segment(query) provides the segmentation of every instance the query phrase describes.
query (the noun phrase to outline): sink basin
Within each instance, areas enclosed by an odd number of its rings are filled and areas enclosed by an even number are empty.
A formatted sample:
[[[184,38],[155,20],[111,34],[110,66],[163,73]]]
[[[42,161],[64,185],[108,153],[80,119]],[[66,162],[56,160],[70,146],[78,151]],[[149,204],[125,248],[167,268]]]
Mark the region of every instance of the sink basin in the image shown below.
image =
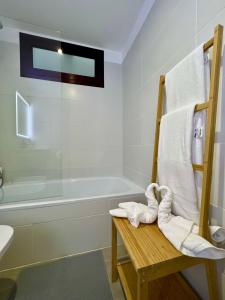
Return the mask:
[[[0,260],[5,253],[12,241],[13,236],[14,232],[13,228],[11,226],[5,225],[0,225]]]

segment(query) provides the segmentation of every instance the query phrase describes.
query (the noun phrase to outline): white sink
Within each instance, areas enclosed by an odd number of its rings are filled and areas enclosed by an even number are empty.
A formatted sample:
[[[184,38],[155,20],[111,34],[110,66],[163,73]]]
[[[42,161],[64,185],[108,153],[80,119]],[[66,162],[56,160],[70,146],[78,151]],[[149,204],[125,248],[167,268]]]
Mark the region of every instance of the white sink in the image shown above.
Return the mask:
[[[14,231],[12,227],[7,225],[0,225],[0,260],[10,245],[12,241],[13,237]]]

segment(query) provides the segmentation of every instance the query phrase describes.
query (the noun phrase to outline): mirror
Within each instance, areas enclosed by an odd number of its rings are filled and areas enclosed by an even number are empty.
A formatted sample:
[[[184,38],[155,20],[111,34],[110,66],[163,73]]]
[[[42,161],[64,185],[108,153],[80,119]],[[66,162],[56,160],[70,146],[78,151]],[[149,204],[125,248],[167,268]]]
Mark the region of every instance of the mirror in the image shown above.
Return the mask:
[[[31,111],[30,104],[22,97],[18,91],[16,91],[16,135],[23,138],[30,139],[31,137]]]

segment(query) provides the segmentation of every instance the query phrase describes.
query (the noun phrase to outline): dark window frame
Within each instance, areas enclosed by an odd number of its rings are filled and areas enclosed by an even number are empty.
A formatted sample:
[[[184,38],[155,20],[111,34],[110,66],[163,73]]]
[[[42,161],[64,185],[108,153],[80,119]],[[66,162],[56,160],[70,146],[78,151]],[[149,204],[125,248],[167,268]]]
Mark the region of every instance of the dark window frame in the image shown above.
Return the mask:
[[[61,82],[66,83],[83,85],[99,87],[104,87],[104,51],[102,50],[91,48],[73,44],[68,43],[56,40],[28,34],[20,32],[19,36],[20,38],[20,73],[21,77],[25,77]],[[62,49],[63,53],[92,59],[95,60],[95,77],[84,76],[61,72],[47,70],[35,68],[33,66],[33,48],[38,48],[57,52],[59,48]]]

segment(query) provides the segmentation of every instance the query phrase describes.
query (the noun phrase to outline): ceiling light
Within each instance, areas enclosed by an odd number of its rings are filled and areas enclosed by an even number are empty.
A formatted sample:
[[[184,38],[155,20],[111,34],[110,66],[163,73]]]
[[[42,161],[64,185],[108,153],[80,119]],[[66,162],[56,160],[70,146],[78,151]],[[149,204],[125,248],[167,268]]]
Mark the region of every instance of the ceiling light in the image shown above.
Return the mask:
[[[62,49],[60,48],[57,50],[58,54],[62,55],[63,53]]]

